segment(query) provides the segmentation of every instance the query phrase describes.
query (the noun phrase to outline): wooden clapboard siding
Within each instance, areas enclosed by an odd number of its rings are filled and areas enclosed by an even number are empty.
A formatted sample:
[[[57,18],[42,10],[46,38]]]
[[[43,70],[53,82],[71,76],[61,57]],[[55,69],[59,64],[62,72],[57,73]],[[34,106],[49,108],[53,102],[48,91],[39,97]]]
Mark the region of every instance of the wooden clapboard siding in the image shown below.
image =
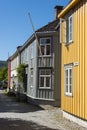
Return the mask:
[[[46,99],[54,99],[54,95],[53,97],[54,93],[52,89],[39,89],[37,93],[37,98]]]
[[[39,57],[38,60],[38,67],[52,67],[53,65],[53,60],[52,56],[48,57],[50,56],[46,57]]]
[[[85,53],[84,51],[85,55],[85,76],[84,74],[85,78],[85,103],[84,101],[85,105],[85,117],[87,120],[87,1],[84,6],[85,8],[85,15],[84,13],[85,21]]]
[[[61,96],[62,100],[62,104],[61,106],[64,111],[68,112],[77,116],[84,119],[87,119],[87,78],[86,80],[87,74],[87,1],[85,0],[80,0],[78,4],[75,6],[74,6],[72,10],[73,10],[73,43],[72,43],[67,46],[65,46],[64,42],[62,44],[62,58],[61,75],[61,92],[62,90]],[[73,89],[72,96],[66,96],[64,93],[64,65],[71,63],[73,64],[74,62],[78,62],[78,65],[76,66],[73,65]],[[62,40],[63,42],[64,40],[64,22],[62,22]]]

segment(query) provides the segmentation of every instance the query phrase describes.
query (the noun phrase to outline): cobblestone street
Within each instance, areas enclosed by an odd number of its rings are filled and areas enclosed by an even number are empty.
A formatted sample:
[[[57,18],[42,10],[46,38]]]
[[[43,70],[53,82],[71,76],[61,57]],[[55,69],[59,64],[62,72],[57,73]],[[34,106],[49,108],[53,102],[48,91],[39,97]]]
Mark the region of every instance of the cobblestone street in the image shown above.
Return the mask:
[[[44,105],[40,107],[29,104],[30,103],[18,102],[16,101],[15,97],[10,97],[4,94],[2,90],[0,90],[0,130],[38,130],[57,130],[86,130],[86,128],[84,128],[62,117],[62,113],[60,109],[60,108],[54,107],[47,105],[49,106],[44,106]]]

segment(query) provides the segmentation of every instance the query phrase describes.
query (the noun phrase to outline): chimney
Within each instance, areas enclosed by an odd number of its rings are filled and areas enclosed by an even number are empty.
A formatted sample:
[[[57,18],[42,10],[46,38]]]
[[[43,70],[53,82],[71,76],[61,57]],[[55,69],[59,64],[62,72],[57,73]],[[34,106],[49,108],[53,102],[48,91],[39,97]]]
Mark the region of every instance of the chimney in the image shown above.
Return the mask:
[[[54,7],[55,11],[55,20],[58,19],[58,14],[63,10],[63,6],[56,6]]]
[[[18,46],[17,49],[19,52],[22,46]]]

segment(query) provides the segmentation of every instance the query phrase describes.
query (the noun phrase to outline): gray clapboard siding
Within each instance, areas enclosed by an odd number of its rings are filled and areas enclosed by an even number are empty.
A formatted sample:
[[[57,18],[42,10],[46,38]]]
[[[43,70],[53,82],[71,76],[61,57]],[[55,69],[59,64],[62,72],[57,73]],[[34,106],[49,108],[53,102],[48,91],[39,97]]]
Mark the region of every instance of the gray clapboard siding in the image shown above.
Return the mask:
[[[53,90],[51,89],[38,89],[37,96],[37,98],[48,99],[54,99],[54,97]]]
[[[53,61],[52,63],[53,58],[51,57],[39,57],[38,60],[38,67],[52,67],[53,65]]]

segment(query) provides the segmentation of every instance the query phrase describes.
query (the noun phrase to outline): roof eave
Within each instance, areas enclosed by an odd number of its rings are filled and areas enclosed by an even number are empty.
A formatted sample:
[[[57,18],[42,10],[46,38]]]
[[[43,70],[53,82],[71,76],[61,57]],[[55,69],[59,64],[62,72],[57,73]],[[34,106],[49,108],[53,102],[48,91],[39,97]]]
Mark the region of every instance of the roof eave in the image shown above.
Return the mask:
[[[62,18],[69,10],[77,4],[80,0],[72,0],[62,11],[58,14],[58,18]]]

